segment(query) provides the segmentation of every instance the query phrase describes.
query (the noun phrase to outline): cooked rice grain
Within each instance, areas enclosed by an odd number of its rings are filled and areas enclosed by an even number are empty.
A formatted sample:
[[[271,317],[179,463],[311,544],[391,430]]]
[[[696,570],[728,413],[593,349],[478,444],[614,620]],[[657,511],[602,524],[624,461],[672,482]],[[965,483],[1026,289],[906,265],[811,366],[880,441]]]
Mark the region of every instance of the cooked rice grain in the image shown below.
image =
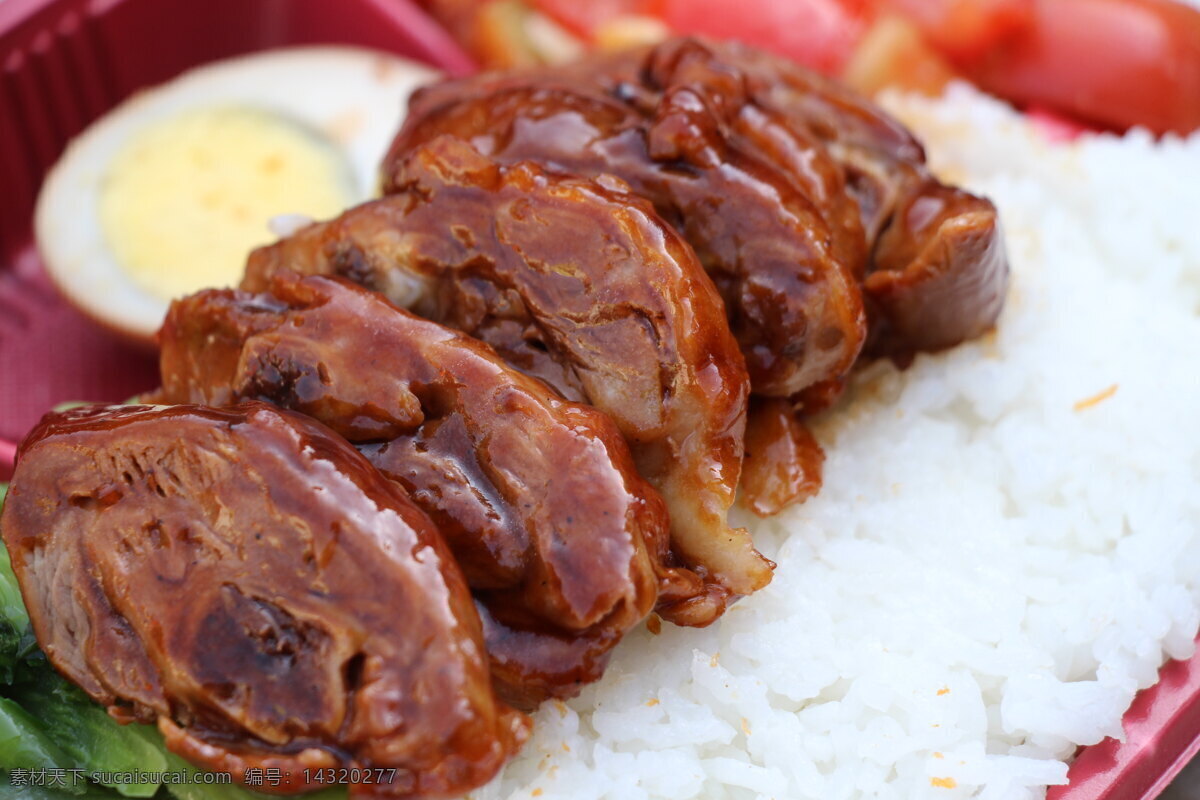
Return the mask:
[[[1007,108],[958,85],[940,102],[891,96],[887,105],[924,138],[938,173],[991,197],[1002,210],[1014,272],[1007,306],[996,334],[936,356],[922,356],[905,372],[880,363],[862,372],[845,402],[816,426],[829,455],[821,495],[778,519],[755,524],[758,543],[779,564],[774,582],[707,630],[640,631],[621,646],[605,680],[569,703],[546,705],[524,753],[478,799],[788,798],[1034,798],[1064,779],[1074,746],[1121,734],[1120,718],[1137,690],[1154,683],[1161,660],[1191,656],[1200,612],[1200,135],[1155,143],[1147,134],[1090,137],[1070,145],[1049,145]]]

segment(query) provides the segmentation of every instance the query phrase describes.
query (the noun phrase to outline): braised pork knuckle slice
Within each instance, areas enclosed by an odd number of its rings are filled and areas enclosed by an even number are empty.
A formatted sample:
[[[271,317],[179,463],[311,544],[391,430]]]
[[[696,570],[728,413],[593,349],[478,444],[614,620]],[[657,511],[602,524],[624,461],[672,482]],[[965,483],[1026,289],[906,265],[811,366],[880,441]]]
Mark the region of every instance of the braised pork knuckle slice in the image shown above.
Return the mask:
[[[638,475],[624,441],[610,420],[591,407],[563,400],[542,383],[507,366],[491,348],[460,333],[398,309],[380,295],[339,279],[281,273],[271,281],[272,295],[212,289],[173,303],[161,334],[162,402],[228,404],[252,397],[309,414],[351,439],[384,474],[399,483],[436,523],[455,554],[480,605],[493,672],[504,697],[526,706],[549,696],[568,697],[601,675],[613,645],[651,612],[659,598],[670,604],[703,591],[697,575],[671,565],[666,508],[657,493]]]
[[[1008,266],[995,209],[988,200],[939,182],[926,167],[924,150],[912,134],[870,102],[830,80],[776,56],[738,44],[683,38],[620,53],[593,55],[570,64],[485,74],[435,85],[413,94],[408,117],[383,164],[384,189],[396,191],[401,167],[413,149],[437,136],[459,136],[499,162],[532,161],[579,175],[615,174],[650,201],[693,245],[725,299],[733,329],[744,352],[756,395],[788,398],[799,416],[811,415],[835,402],[859,353],[908,361],[916,352],[940,350],[984,333],[997,321],[1007,288]],[[742,483],[746,502],[761,511],[800,501],[815,488],[813,463],[821,454],[799,418],[789,422],[777,417],[749,422],[759,440],[754,476]],[[780,411],[782,403],[752,405],[749,415]],[[769,444],[761,438],[767,432],[800,436],[785,438]],[[784,485],[763,483],[770,475],[790,476]]]
[[[662,494],[670,510],[672,551],[706,581],[703,593],[660,609],[665,617],[684,624],[707,624],[722,612],[729,597],[751,593],[769,582],[772,565],[756,551],[746,530],[730,528],[727,518],[739,477],[749,384],[743,360],[727,323],[723,302],[687,244],[643,201],[631,196],[613,178],[596,181],[564,177],[523,162],[503,168],[460,141],[444,137],[414,151],[397,172],[396,194],[353,208],[332,221],[311,225],[251,255],[242,288],[265,291],[271,276],[283,270],[342,276],[381,292],[398,305],[487,342],[513,367],[547,382],[566,398],[589,403],[613,419],[629,444],[640,473]]]
[[[560,67],[485,74],[429,87],[413,95],[408,116],[382,165],[385,192],[403,191],[405,163],[413,149],[443,134],[459,137],[502,163],[531,161],[581,176],[616,175],[647,200],[689,241],[721,293],[756,392],[782,397],[850,371],[866,337],[865,315],[857,282],[865,263],[866,247],[856,209],[844,190],[842,173],[822,147],[775,115],[753,104],[740,75],[718,62],[703,45],[687,40],[615,56],[605,54]]]
[[[278,768],[285,777],[279,792],[308,791],[304,772],[337,767],[394,770],[391,781],[351,785],[351,797],[427,797],[456,795],[487,782],[528,735],[529,720],[497,700],[491,687],[478,618],[462,575],[430,519],[345,441],[314,421],[258,402],[220,410],[188,406],[89,407],[47,416],[23,443],[0,525],[39,643],[54,666],[120,719],[157,723],[170,749],[202,767],[244,778],[247,769]]]
[[[741,488],[743,505],[758,516],[767,517],[777,514],[789,506],[815,495],[821,487],[825,454],[815,437],[801,421],[789,401],[784,398],[752,398],[746,437],[746,453]]]
[[[917,351],[943,349],[979,335],[996,322],[1007,286],[1008,267],[994,206],[985,199],[939,182],[927,169],[923,147],[900,123],[851,90],[785,59],[736,43],[679,37],[651,47],[589,57],[567,65],[491,73],[436,84],[413,95],[408,116],[383,165],[384,186],[411,149],[434,136],[452,133],[504,163],[528,159],[587,176],[609,171],[627,181],[688,237],[723,292],[758,394],[780,396],[825,383],[835,387],[864,343],[847,312],[858,302],[844,295],[831,261],[862,279],[870,330],[869,354],[906,357]],[[782,223],[790,213],[829,246],[805,257],[803,242]],[[804,279],[782,280],[787,255],[806,266]]]
[[[738,43],[704,44],[720,62],[740,73],[752,104],[823,146],[844,174],[845,191],[857,207],[870,256],[866,266],[863,289],[870,329],[865,354],[908,359],[915,353],[941,350],[982,335],[994,325],[1002,308],[1008,284],[1009,266],[997,212],[991,201],[939,181],[928,168],[923,147],[907,129],[868,100],[840,84],[792,62]]]

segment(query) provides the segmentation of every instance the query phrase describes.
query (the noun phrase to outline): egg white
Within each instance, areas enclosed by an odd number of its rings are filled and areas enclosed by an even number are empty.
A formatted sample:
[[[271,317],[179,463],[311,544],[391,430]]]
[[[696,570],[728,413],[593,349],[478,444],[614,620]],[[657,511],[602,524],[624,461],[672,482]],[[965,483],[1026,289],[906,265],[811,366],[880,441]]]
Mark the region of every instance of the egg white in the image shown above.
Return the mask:
[[[412,90],[439,77],[435,69],[388,54],[359,48],[322,46],[284,49],[245,56],[198,67],[167,83],[143,91],[126,100],[72,141],[43,184],[35,214],[35,235],[46,270],[67,299],[104,326],[139,341],[151,343],[167,309],[167,301],[139,287],[111,254],[100,219],[100,197],[110,165],[131,138],[149,125],[190,110],[237,106],[278,114],[324,135],[343,154],[355,179],[355,203],[368,199],[376,192],[378,164],[402,120]],[[264,243],[274,238],[264,222]]]

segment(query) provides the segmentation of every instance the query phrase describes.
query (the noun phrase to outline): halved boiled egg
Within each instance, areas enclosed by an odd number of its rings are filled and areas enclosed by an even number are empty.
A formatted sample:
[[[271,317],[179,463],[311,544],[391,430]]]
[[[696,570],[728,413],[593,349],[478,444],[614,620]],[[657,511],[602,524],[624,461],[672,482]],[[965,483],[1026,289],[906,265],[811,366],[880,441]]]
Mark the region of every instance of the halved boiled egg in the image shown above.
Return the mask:
[[[376,51],[344,47],[307,47],[265,52],[202,66],[125,101],[75,139],[44,182],[36,210],[35,227],[39,251],[50,275],[69,300],[103,325],[135,339],[151,343],[171,299],[208,287],[237,285],[250,249],[275,239],[273,234],[299,220],[328,218],[376,194],[378,164],[402,119],[410,92],[439,75],[428,67]]]

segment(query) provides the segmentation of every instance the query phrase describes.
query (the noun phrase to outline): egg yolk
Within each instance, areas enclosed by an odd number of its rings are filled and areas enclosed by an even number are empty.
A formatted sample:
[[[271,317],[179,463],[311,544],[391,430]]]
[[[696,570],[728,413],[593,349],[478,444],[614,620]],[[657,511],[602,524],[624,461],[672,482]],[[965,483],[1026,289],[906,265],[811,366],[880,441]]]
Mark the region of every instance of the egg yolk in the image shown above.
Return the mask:
[[[114,257],[136,285],[165,300],[207,287],[237,285],[251,248],[273,241],[267,222],[278,214],[299,214],[318,219],[335,216],[356,200],[353,174],[339,151],[317,133],[285,117],[254,109],[222,108],[182,112],[144,128],[127,143],[110,166],[100,197],[101,225]]]

